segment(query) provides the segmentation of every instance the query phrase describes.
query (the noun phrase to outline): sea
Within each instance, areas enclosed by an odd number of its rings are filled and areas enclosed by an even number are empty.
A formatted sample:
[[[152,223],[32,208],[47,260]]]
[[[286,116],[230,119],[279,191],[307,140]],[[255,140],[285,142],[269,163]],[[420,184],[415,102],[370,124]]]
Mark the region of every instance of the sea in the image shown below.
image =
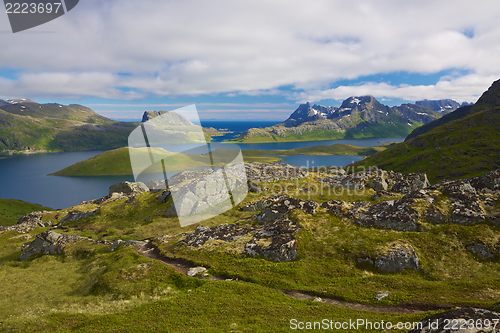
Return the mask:
[[[110,186],[123,181],[134,181],[134,176],[118,176],[72,177],[50,176],[48,174],[55,172],[75,163],[97,155],[106,150],[92,150],[88,151],[53,153],[46,153],[0,157],[0,198],[21,200],[39,204],[56,209],[62,209],[77,205],[84,201],[95,199],[107,195]],[[268,127],[277,123],[270,121],[224,121],[202,120],[202,126],[220,129],[225,129],[232,132],[219,137],[215,137],[212,145],[228,149],[256,149],[267,150],[300,148],[341,143],[365,147],[379,145],[390,142],[402,142],[405,138],[385,138],[350,140],[334,140],[299,142],[232,144],[226,144],[221,141],[234,138],[249,128],[256,127]],[[295,155],[286,157],[284,162],[301,167],[324,166],[345,166],[361,159],[359,155],[342,155],[320,156]]]

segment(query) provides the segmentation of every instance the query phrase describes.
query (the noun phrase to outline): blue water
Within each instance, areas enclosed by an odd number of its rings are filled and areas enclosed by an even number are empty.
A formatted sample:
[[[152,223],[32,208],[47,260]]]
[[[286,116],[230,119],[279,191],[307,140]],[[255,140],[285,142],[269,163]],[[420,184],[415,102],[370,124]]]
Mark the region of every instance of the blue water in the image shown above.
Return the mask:
[[[24,155],[17,155],[5,158],[0,158],[0,198],[9,198],[27,201],[58,209],[70,207],[78,204],[82,201],[92,200],[107,195],[110,186],[125,180],[134,181],[133,176],[67,177],[47,176],[52,173],[78,162],[104,152],[104,150],[89,151]],[[383,142],[402,142],[404,138],[384,138],[382,139],[336,140],[304,142],[241,144],[211,143],[211,149],[223,148],[228,149],[257,149],[267,150],[280,149],[286,149],[343,143],[361,146],[372,146],[379,145]],[[303,167],[322,166],[345,166],[362,158],[358,156],[332,155],[328,156],[316,156],[297,155],[285,157],[287,163]],[[225,128],[241,132],[251,127],[256,127],[260,123],[263,127],[272,125],[276,122],[241,122],[231,121],[212,123],[204,121],[202,125],[220,128]]]

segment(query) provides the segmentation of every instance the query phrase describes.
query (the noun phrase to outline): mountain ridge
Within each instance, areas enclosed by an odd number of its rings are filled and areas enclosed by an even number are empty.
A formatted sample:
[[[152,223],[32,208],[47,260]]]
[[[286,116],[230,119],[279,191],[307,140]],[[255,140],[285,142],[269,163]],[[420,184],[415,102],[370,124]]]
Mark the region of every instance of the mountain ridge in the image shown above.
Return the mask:
[[[364,96],[353,96],[343,101],[340,107],[328,107],[309,103],[301,104],[286,120],[271,127],[257,129],[253,128],[244,132],[237,138],[231,141],[246,143],[251,142],[300,141],[353,138],[386,137],[405,137],[413,130],[440,117],[449,111],[435,111],[425,106],[414,104],[406,104],[390,107],[382,104],[371,95]],[[456,103],[447,108],[451,110],[460,104]]]

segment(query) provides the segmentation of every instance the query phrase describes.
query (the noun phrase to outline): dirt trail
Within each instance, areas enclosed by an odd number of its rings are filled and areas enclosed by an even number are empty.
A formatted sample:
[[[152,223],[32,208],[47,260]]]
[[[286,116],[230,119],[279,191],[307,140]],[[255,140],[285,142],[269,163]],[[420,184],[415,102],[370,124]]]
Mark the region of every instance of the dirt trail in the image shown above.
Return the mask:
[[[318,302],[356,310],[377,312],[386,313],[419,313],[441,309],[449,309],[452,307],[445,305],[390,305],[378,306],[355,303],[348,302],[338,299],[315,296],[301,291],[293,290],[279,290],[289,297],[300,300],[312,300],[317,299]],[[187,261],[180,259],[175,259],[162,256],[149,240],[145,245],[135,246],[139,253],[144,255],[151,259],[158,260],[172,267],[177,271],[187,276],[188,269],[196,267]],[[213,281],[227,280],[227,278],[210,275],[210,280]]]

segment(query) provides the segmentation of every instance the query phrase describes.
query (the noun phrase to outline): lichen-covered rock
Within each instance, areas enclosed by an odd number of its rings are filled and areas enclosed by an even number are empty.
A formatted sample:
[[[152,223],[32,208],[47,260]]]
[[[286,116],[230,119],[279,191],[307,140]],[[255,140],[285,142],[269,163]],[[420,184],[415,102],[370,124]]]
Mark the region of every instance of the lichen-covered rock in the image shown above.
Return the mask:
[[[158,196],[157,200],[163,203],[166,203],[171,197],[171,192],[169,190],[165,190]]]
[[[51,225],[51,222],[42,222],[42,216],[50,212],[46,211],[37,211],[39,212],[33,212],[26,215],[18,219],[17,224],[12,226],[0,226],[0,231],[15,231],[21,233],[25,233],[34,230],[38,227],[46,227]]]
[[[388,185],[383,175],[382,176],[378,176],[378,175],[370,179],[368,183],[368,186],[373,189],[377,192],[385,191],[388,189]]]
[[[262,187],[254,182],[249,180],[247,182],[249,192],[256,193],[260,193],[262,191]]]
[[[361,212],[359,216],[355,221],[356,224],[365,227],[377,227],[401,231],[418,231],[421,224],[417,221],[418,213],[410,207],[415,203],[414,199],[410,198],[386,201],[370,206],[366,211]]]
[[[66,244],[69,243],[78,241],[85,240],[97,243],[91,239],[84,237],[73,235],[63,235],[53,231],[49,230],[37,235],[34,240],[30,243],[23,245],[22,250],[24,250],[19,259],[20,261],[24,261],[31,256],[39,254],[51,254],[62,253]]]
[[[260,213],[256,214],[255,216],[259,222],[263,224],[272,221],[285,217],[292,209],[299,209],[309,214],[314,214],[319,206],[319,204],[313,201],[306,200],[290,197],[284,195],[279,197],[276,201],[267,207]]]
[[[420,322],[418,327],[408,332],[409,333],[484,333],[493,333],[498,331],[498,325],[494,325],[500,320],[500,315],[499,313],[487,310],[474,308],[458,308],[452,310],[436,314],[425,318]]]
[[[212,228],[204,226],[200,226],[196,228],[194,233],[189,234],[185,234],[185,238],[179,244],[185,244],[189,246],[198,247],[205,245],[208,242],[216,240],[221,240],[227,242],[234,241],[256,230],[256,228],[248,225],[241,225],[237,223],[236,224],[222,225],[216,226]]]
[[[428,180],[426,174],[418,173],[407,173],[409,174],[404,174],[399,177],[394,177],[396,178],[392,186],[391,191],[400,193],[404,193],[404,194],[413,192],[431,186]]]
[[[491,191],[500,191],[500,169],[493,171],[481,176],[470,179],[470,184],[477,190],[481,190],[488,189]]]
[[[141,182],[131,182],[126,181],[110,186],[109,190],[109,194],[117,193],[132,194],[130,193],[139,194],[145,192],[149,192],[149,188],[143,183]]]
[[[287,164],[281,163],[245,163],[245,167],[247,178],[248,180],[259,183],[268,182],[273,182],[281,180],[292,180],[302,178],[307,176],[308,174],[307,170],[299,167]]]
[[[150,192],[155,193],[165,190],[168,188],[168,185],[166,181],[164,180],[150,180],[145,183],[144,184],[148,187]]]
[[[482,260],[486,260],[494,258],[493,254],[490,251],[486,245],[481,243],[479,243],[467,247],[467,249],[475,255]]]
[[[367,210],[371,203],[368,202],[346,202],[339,200],[330,200],[321,204],[321,207],[327,209],[331,213],[337,216],[345,216],[349,218],[358,218],[361,213]]]
[[[419,259],[415,251],[411,245],[407,243],[403,242],[396,242],[398,243],[391,244],[386,254],[378,257],[374,260],[374,265],[379,269],[386,272],[399,272],[407,269],[420,270]]]
[[[297,247],[298,243],[294,236],[294,235],[300,228],[296,223],[286,218],[282,218],[266,225],[254,235],[251,241],[246,244],[242,254],[256,256],[261,255],[271,260],[280,262],[287,261],[293,261],[297,256]]]
[[[109,250],[114,251],[118,246],[122,245],[126,247],[127,246],[145,245],[146,243],[145,241],[127,240],[128,241],[118,240],[111,245],[111,249]]]
[[[79,220],[88,218],[89,217],[97,214],[100,210],[100,207],[96,209],[88,212],[84,212],[77,210],[71,211],[59,221],[58,226],[60,226],[64,223],[69,222],[67,221],[74,222],[75,222]]]
[[[440,191],[451,199],[452,210],[450,221],[452,223],[462,225],[471,225],[486,221],[486,217],[482,208],[481,207],[480,202],[475,189],[467,180],[458,180],[454,181],[443,182]]]

